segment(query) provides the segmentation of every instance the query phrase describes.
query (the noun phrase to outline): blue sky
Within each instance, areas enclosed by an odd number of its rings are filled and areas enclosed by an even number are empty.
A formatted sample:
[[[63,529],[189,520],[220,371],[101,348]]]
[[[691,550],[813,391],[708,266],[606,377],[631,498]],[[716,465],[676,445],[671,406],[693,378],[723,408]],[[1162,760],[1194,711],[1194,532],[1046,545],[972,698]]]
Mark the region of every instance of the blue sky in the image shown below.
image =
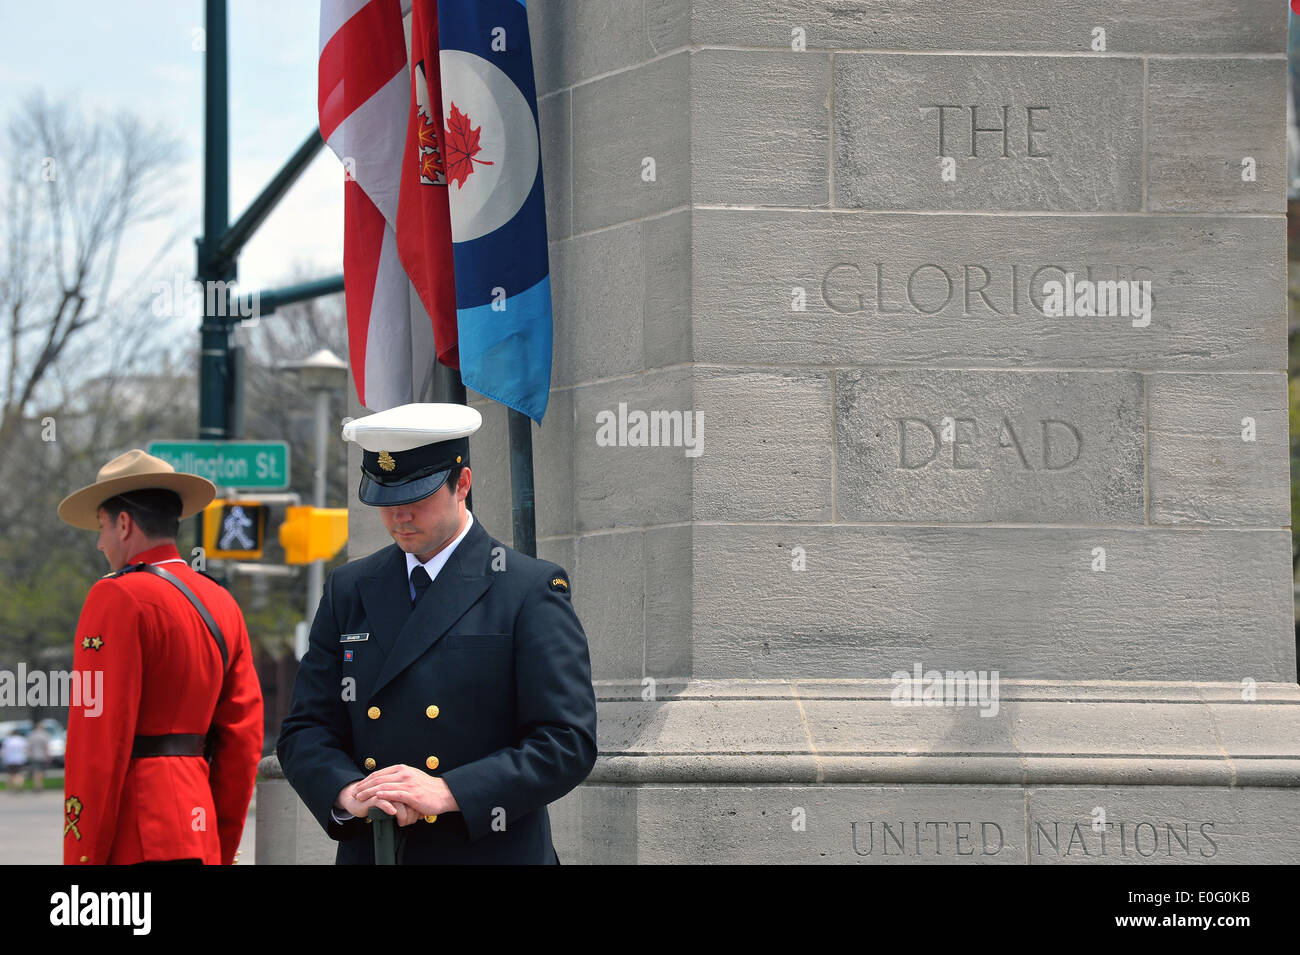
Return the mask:
[[[0,0],[0,123],[32,90],[43,89],[49,98],[65,98],[74,107],[96,112],[128,108],[147,121],[165,124],[183,143],[184,155],[174,221],[160,225],[126,252],[124,266],[144,261],[166,236],[179,227],[181,239],[169,247],[161,279],[170,281],[174,273],[193,278],[194,245],[201,223],[201,165],[203,141],[203,54],[194,49],[205,19],[203,0]],[[236,217],[317,123],[316,100],[319,0],[229,0],[231,159],[231,219]],[[284,284],[296,268],[312,278],[339,273],[342,259],[342,170],[337,158],[325,148],[243,252],[239,279],[247,291]]]

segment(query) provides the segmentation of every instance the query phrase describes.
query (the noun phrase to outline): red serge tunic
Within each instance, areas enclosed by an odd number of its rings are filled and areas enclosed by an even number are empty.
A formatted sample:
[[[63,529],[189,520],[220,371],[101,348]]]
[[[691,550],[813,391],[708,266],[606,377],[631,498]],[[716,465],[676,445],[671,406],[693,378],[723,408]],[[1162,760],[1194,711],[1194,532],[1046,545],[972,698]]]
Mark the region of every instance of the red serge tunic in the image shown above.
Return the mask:
[[[209,610],[227,641],[230,661],[223,680],[221,655],[213,638],[189,600],[170,582],[143,572],[103,578],[91,588],[78,622],[66,755],[63,832],[64,864],[129,864],[143,861],[196,858],[207,864],[232,864],[241,836],[263,746],[262,698],[244,620],[236,602],[222,586],[191,569],[170,543],[138,554],[131,561],[159,564],[183,582]],[[198,756],[131,757],[134,736],[206,733],[211,725],[217,731],[212,764]]]

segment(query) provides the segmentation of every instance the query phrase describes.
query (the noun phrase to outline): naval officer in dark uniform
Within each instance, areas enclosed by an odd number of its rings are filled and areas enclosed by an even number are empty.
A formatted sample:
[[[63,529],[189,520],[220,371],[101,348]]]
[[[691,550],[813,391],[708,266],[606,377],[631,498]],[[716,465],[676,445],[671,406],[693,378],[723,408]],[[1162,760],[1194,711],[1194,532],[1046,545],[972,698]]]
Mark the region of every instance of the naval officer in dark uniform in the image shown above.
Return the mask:
[[[596,709],[586,637],[572,605],[568,576],[558,565],[526,556],[494,540],[465,507],[471,484],[467,439],[482,423],[478,411],[456,404],[410,404],[348,422],[343,435],[363,447],[360,501],[377,508],[395,544],[333,571],[327,579],[276,748],[285,776],[330,837],[339,841],[337,863],[373,863],[376,859],[368,811],[377,806],[396,820],[399,863],[556,864],[546,806],[582,783],[596,761]]]

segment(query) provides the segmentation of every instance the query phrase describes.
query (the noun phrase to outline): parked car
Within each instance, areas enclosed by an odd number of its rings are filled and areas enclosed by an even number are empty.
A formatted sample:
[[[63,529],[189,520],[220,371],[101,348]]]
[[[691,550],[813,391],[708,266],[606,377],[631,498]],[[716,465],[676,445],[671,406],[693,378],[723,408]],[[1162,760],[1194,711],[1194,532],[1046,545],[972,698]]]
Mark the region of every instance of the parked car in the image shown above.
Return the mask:
[[[41,724],[50,735],[49,752],[51,764],[57,767],[63,767],[65,763],[66,741],[66,730],[57,720],[50,718],[41,720]]]
[[[51,765],[58,767],[64,767],[65,763],[66,743],[66,730],[55,718],[45,718],[40,721],[42,726],[47,732],[50,738],[49,747],[49,754]],[[0,722],[0,739],[10,735],[15,729],[24,736],[30,735],[34,725],[30,719]]]

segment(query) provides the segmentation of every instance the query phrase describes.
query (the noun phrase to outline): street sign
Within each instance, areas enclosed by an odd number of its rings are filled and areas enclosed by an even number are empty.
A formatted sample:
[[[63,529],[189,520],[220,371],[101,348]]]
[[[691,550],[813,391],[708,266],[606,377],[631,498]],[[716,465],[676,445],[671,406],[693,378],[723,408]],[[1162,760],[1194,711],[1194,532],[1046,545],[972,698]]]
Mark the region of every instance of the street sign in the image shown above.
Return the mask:
[[[247,441],[154,441],[149,444],[147,452],[168,462],[179,472],[194,474],[207,478],[220,488],[275,490],[287,489],[289,482],[289,445],[282,441],[261,442]]]

